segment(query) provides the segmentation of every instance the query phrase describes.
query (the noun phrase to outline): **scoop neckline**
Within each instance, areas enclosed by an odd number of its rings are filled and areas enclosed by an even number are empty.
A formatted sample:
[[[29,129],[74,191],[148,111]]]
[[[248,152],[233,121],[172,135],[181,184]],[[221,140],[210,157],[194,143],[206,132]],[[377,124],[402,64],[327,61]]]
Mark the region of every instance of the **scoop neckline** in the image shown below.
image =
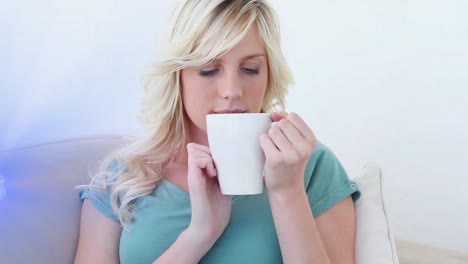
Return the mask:
[[[170,189],[170,190],[188,200],[190,200],[190,197],[189,192],[186,191],[181,188],[168,180],[164,177],[163,176],[161,183],[161,184]]]
[[[175,184],[171,182],[164,177],[163,177],[161,181],[161,184],[170,189],[177,194],[182,197],[188,200],[190,200],[190,196],[189,192],[186,191]],[[251,195],[230,195],[233,202],[243,197],[246,197]]]

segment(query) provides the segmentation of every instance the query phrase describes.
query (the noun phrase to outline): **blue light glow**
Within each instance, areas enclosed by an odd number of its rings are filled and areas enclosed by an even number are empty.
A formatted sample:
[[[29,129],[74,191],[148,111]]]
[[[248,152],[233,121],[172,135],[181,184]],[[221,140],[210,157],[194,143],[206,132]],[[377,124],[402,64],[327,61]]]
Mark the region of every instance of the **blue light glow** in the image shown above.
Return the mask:
[[[5,180],[2,174],[0,172],[0,201],[4,199],[6,196],[5,184]]]

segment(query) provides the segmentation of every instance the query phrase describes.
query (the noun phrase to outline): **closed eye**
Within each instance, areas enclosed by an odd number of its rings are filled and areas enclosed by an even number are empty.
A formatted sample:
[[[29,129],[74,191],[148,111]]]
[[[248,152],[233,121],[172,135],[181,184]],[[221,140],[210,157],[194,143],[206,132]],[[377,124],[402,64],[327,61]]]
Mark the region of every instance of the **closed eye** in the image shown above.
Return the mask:
[[[219,72],[219,69],[215,69],[213,70],[203,70],[199,71],[199,75],[204,77],[208,77],[213,76]]]
[[[259,74],[259,70],[258,69],[248,68],[242,68],[242,70],[248,74],[255,75]]]

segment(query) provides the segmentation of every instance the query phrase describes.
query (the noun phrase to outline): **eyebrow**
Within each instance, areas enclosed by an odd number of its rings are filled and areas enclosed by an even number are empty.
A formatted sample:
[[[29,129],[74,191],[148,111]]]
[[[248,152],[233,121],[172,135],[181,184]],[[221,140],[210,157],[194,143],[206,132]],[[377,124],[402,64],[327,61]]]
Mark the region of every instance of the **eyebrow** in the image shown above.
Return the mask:
[[[265,57],[266,59],[266,55],[263,53],[253,53],[255,54],[248,55],[241,58],[242,61],[258,57]],[[215,59],[214,62],[218,61],[220,59]]]
[[[248,55],[242,58],[242,60],[247,60],[252,58],[261,57],[266,57],[266,55],[262,53],[257,53],[249,55]]]
[[[248,55],[241,58],[241,62],[242,61],[254,58],[261,57],[265,57],[266,59],[266,55],[263,53],[253,53],[255,54]],[[216,59],[211,62],[214,63],[215,63],[219,61],[219,59]],[[197,68],[201,68],[207,65],[203,65]]]

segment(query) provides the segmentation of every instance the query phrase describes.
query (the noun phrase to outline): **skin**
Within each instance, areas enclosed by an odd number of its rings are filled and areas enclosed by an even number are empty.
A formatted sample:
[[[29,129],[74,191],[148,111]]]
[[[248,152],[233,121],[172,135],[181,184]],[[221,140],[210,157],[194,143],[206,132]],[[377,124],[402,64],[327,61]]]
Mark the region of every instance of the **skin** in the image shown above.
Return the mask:
[[[182,232],[174,244],[153,263],[197,263],[210,249],[228,225],[231,211],[231,200],[229,196],[222,195],[216,178],[217,174],[207,142],[205,116],[210,113],[235,109],[247,112],[260,112],[267,85],[268,75],[268,63],[263,42],[257,29],[253,27],[237,46],[211,64],[200,68],[187,68],[182,70],[181,75],[183,104],[189,119],[189,137],[191,142],[187,146],[166,169],[165,174],[166,179],[189,192],[192,209],[192,218],[189,227]],[[350,197],[345,198],[317,217],[313,216],[304,187],[304,172],[306,164],[317,142],[314,133],[296,113],[272,113],[271,118],[279,123],[258,139],[266,157],[265,182],[284,263],[354,263],[355,215],[353,203]],[[118,263],[118,244],[121,230],[120,226],[100,213],[86,200],[83,205],[79,245],[75,263]]]

